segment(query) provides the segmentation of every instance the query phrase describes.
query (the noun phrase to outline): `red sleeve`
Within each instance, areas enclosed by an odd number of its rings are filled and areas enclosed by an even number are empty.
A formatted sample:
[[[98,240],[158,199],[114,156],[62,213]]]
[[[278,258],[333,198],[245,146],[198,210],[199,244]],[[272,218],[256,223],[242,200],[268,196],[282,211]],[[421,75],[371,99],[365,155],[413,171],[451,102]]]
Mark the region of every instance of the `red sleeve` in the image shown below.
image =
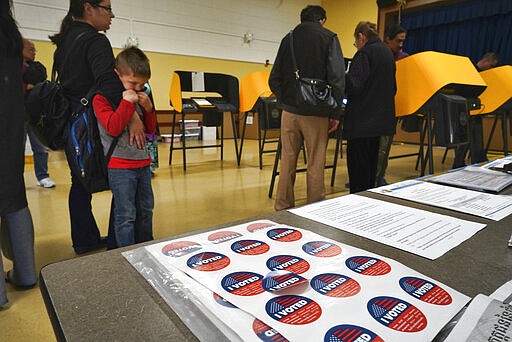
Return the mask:
[[[93,98],[93,107],[98,120],[109,134],[113,136],[119,136],[124,130],[131,118],[135,110],[135,105],[130,102],[123,99],[117,109],[114,111],[109,102],[106,98],[99,94]]]
[[[149,112],[145,112],[144,115],[145,132],[149,134],[155,134],[156,130],[156,114],[154,108]]]

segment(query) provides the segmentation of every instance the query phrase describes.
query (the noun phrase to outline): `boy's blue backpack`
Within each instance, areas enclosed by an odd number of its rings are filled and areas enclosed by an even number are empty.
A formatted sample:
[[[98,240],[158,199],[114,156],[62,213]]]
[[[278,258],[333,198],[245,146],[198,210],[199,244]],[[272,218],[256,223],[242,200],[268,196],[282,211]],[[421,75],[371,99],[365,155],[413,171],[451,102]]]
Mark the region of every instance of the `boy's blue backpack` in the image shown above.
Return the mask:
[[[97,119],[92,104],[92,100],[96,94],[102,94],[97,91],[91,91],[87,96],[81,99],[81,104],[78,109],[73,112],[68,133],[66,151],[72,174],[79,178],[85,189],[90,193],[101,192],[109,189],[107,167],[119,137],[115,137],[110,147],[106,156],[105,156],[99,132]]]

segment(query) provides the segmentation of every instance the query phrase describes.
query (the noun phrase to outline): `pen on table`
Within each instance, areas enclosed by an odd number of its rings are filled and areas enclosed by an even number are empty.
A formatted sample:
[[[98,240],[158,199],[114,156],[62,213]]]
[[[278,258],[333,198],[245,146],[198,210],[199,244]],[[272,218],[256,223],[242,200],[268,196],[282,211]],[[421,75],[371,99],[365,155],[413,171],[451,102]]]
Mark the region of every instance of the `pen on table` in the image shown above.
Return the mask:
[[[508,246],[511,247],[512,247],[512,234],[508,242]]]

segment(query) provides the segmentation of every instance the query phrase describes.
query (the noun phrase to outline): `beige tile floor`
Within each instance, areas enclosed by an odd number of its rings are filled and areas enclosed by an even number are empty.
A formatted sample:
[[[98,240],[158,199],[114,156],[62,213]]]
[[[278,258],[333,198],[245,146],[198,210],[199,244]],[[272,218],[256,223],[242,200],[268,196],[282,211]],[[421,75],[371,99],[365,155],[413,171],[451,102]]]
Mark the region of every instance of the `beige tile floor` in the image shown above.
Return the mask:
[[[241,165],[237,167],[232,139],[227,140],[224,153],[224,161],[219,161],[220,155],[218,149],[196,149],[187,151],[187,173],[182,170],[181,151],[175,151],[173,165],[168,165],[169,149],[168,144],[159,144],[160,166],[153,180],[153,186],[155,198],[154,227],[155,238],[160,238],[207,227],[273,211],[273,200],[267,197],[274,159],[274,153],[264,154],[264,170],[259,170],[257,141],[246,140]],[[57,185],[55,189],[44,189],[37,187],[32,164],[26,164],[25,176],[29,206],[34,220],[36,262],[38,270],[50,263],[76,257],[71,246],[67,202],[70,181],[69,172],[63,154],[59,152],[50,152],[49,170]],[[9,306],[0,312],[0,341],[51,341],[55,339],[39,289],[19,291],[8,285]],[[419,176],[419,172],[415,171],[415,157],[390,160],[386,179],[390,183]],[[111,195],[106,192],[93,195],[93,209],[102,233],[106,235]],[[348,180],[345,159],[340,159],[334,187],[330,187],[331,170],[326,171],[326,181],[328,197],[343,195],[348,193],[344,183]],[[436,171],[448,169],[453,159],[453,151],[449,152],[446,162],[442,165],[441,160],[444,149],[434,148]],[[297,205],[305,203],[305,173],[297,175],[296,188]],[[418,146],[397,144],[392,147],[391,155],[417,152]],[[335,141],[331,141],[328,152],[332,159]],[[10,269],[11,263],[4,258],[4,269]]]

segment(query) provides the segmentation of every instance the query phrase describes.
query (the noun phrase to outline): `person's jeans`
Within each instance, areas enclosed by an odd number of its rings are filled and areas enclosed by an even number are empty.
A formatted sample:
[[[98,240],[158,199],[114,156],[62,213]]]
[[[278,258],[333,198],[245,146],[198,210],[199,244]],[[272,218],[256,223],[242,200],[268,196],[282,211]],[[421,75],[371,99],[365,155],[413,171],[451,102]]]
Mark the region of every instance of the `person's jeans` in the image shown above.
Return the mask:
[[[108,173],[110,187],[113,194],[114,202],[114,231],[117,247],[122,247],[146,241],[153,240],[152,227],[152,219],[154,204],[154,199],[151,184],[151,177],[150,166],[141,168],[137,168],[121,169],[109,168]]]
[[[30,127],[26,122],[25,125],[25,129],[26,135],[29,139],[33,153],[34,163],[34,169],[36,177],[38,181],[49,177],[48,170],[48,153],[45,146],[41,144],[41,143]]]

